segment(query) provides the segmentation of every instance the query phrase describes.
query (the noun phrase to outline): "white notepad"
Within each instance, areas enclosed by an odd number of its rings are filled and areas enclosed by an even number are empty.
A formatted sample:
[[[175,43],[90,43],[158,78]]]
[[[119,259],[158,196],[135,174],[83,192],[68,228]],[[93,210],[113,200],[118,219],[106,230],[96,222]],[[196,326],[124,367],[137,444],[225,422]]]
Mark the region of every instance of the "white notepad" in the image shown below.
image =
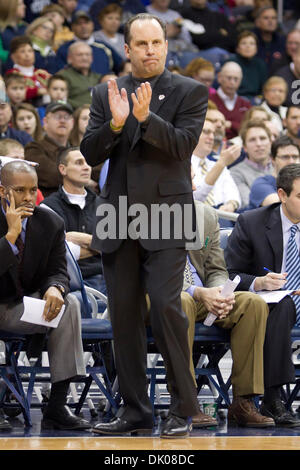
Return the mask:
[[[45,300],[38,299],[32,297],[25,296],[23,297],[24,309],[23,316],[19,319],[25,322],[41,325],[46,327],[57,328],[58,325],[63,314],[65,309],[65,305],[63,305],[58,315],[54,319],[50,321],[46,321],[44,317],[43,318],[43,313],[46,302]]]
[[[256,294],[257,294],[264,299],[266,303],[277,303],[281,301],[284,297],[290,294],[296,290],[294,289],[292,290],[285,290],[265,291],[257,291]]]

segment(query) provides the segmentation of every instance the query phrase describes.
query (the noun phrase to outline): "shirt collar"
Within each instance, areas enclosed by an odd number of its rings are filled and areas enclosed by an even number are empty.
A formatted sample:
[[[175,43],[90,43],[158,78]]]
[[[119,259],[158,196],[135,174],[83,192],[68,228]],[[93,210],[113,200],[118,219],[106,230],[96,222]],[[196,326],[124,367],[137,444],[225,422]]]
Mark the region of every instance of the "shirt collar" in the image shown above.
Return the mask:
[[[237,94],[236,92],[233,98],[231,98],[225,94],[221,87],[220,86],[217,90],[217,92],[219,96],[223,101],[228,102],[235,102],[237,98]]]
[[[294,225],[297,225],[299,232],[300,230],[300,222],[297,224],[295,224],[288,219],[284,213],[282,207],[282,205],[280,205],[280,215],[281,217],[283,234],[289,232],[291,227]]]

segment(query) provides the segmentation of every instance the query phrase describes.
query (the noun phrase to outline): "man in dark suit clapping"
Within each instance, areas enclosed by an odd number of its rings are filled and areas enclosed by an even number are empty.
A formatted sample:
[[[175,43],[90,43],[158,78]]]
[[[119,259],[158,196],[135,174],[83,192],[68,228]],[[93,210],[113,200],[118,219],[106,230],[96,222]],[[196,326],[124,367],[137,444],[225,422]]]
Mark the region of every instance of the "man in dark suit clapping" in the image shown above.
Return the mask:
[[[161,437],[187,436],[189,427],[188,417],[198,413],[198,405],[192,376],[189,370],[189,352],[187,338],[187,320],[181,308],[180,296],[186,259],[185,243],[188,239],[182,219],[169,223],[170,234],[166,235],[161,225],[154,223],[151,210],[161,204],[169,210],[174,204],[181,213],[187,205],[192,212],[188,225],[192,228],[193,202],[190,169],[191,154],[196,145],[202,128],[207,106],[207,89],[194,80],[170,73],[165,67],[167,52],[165,25],[159,19],[148,14],[141,14],[130,19],[125,28],[125,52],[132,65],[132,74],[94,87],[89,124],[80,149],[92,167],[109,158],[109,169],[106,183],[101,193],[98,217],[105,208],[116,215],[116,225],[107,234],[102,230],[103,218],[98,218],[92,248],[102,252],[103,263],[114,335],[115,355],[120,391],[124,401],[124,406],[120,415],[109,423],[98,423],[93,430],[99,433],[116,434],[153,429],[152,409],[147,392],[146,363],[146,335],[142,312],[145,308],[145,293],[149,294],[151,305],[150,317],[153,334],[166,366],[171,400],[170,410],[161,432]],[[143,224],[132,223],[138,206],[144,215]],[[179,237],[174,235],[175,229],[182,229]]]

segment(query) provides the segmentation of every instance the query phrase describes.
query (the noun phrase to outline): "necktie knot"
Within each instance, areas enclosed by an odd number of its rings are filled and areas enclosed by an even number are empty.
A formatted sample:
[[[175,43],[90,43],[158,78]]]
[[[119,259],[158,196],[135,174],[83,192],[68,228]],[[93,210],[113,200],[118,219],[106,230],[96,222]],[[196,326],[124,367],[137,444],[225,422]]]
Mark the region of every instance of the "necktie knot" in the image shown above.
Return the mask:
[[[294,238],[298,230],[298,226],[297,225],[293,225],[290,230],[291,234],[290,236],[293,238]]]

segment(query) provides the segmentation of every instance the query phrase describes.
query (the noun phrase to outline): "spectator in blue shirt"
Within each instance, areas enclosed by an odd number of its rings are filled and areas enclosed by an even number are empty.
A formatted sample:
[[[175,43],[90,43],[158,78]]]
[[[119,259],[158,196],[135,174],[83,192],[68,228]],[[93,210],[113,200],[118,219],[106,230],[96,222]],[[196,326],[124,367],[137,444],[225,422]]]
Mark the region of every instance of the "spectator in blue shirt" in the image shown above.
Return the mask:
[[[1,94],[0,101],[0,139],[7,139],[7,138],[16,140],[24,146],[33,140],[31,136],[24,131],[20,131],[10,127],[10,123],[12,118],[12,112],[11,105],[7,102],[6,98],[3,98]]]
[[[280,201],[277,193],[276,178],[280,170],[285,166],[294,163],[300,163],[300,149],[289,136],[283,135],[277,139],[272,143],[271,150],[272,162],[274,169],[274,175],[267,175],[257,178],[252,185],[249,198],[249,208],[252,209],[262,206],[267,206]]]

